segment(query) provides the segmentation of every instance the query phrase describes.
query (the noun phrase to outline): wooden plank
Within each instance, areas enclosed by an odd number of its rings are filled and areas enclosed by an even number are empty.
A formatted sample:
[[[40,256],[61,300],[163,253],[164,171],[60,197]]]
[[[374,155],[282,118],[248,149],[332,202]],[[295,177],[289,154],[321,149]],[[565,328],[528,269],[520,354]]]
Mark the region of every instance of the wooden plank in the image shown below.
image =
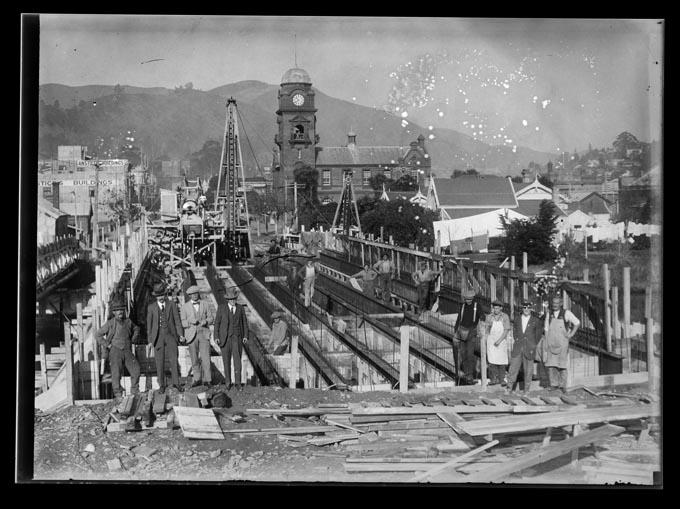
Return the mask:
[[[327,419],[323,419],[328,425],[335,426],[346,429],[348,429],[360,434],[366,433],[366,431],[341,423],[337,421]]]
[[[178,406],[185,407],[196,408],[200,408],[200,404],[197,395],[193,393],[189,392],[185,392],[180,395],[179,404]]]
[[[159,391],[154,391],[153,398],[153,406],[152,410],[154,414],[158,415],[164,413],[165,411],[167,396],[164,392],[162,393]]]
[[[135,399],[135,395],[131,394],[125,397],[119,406],[119,412],[121,416],[125,417],[130,416],[134,409]]]
[[[69,405],[73,405],[74,399],[74,389],[73,366],[72,346],[71,342],[70,323],[64,323],[64,331],[65,343],[64,347],[65,357],[65,366],[66,400]]]
[[[542,429],[553,427],[569,426],[576,424],[587,424],[637,419],[654,416],[658,416],[660,412],[658,404],[651,405],[634,405],[570,411],[555,412],[525,416],[504,416],[488,419],[473,420],[457,423],[463,430],[472,436],[482,436],[491,433],[509,433]]]
[[[608,424],[593,430],[588,431],[577,436],[560,441],[505,462],[459,479],[464,482],[474,483],[481,482],[498,482],[511,474],[558,457],[584,446],[601,441],[624,431],[623,427]]]
[[[465,431],[459,425],[460,422],[464,422],[464,418],[454,412],[438,412],[437,416],[458,434],[465,434]]]
[[[563,403],[562,399],[558,397],[554,396],[541,396],[541,399],[547,403],[547,404],[556,405],[562,405]]]
[[[424,471],[431,467],[431,464],[414,462],[415,463],[393,463],[389,462],[381,463],[349,463],[345,462],[344,466],[347,473],[387,472],[411,472]]]
[[[531,397],[523,395],[519,397],[525,402],[530,405],[544,406],[544,401],[541,399],[537,397]]]
[[[251,435],[262,434],[296,434],[319,433],[324,433],[337,430],[334,426],[314,425],[316,426],[287,427],[269,428],[232,429],[224,430],[224,434],[247,434]]]
[[[224,439],[224,434],[213,411],[209,409],[181,406],[174,407],[175,416],[182,430],[183,434],[186,438],[213,439]]]
[[[404,393],[408,392],[409,366],[409,358],[410,354],[409,349],[410,334],[413,329],[411,326],[402,325],[400,328],[400,339],[399,388],[400,392]]]
[[[357,433],[349,433],[340,436],[332,437],[325,437],[315,438],[307,440],[307,444],[318,446],[323,446],[358,438],[361,435]]]
[[[486,405],[479,401],[480,405],[458,405],[454,406],[436,405],[429,407],[370,407],[357,409],[352,412],[353,416],[384,415],[421,415],[436,414],[440,412],[452,412],[460,414],[477,413],[490,413],[535,412],[553,411],[555,408],[535,407],[527,405],[513,407],[509,405],[503,406],[494,406]]]
[[[413,414],[411,415],[374,415],[356,416],[352,415],[350,418],[350,423],[357,425],[362,425],[383,423],[412,421],[414,422],[425,421],[429,418],[434,418],[434,414]]]
[[[39,347],[40,353],[36,360],[40,360],[40,366],[42,383],[43,391],[45,391],[49,389],[48,377],[47,372],[47,360],[45,350],[45,343],[40,343]]]
[[[249,415],[268,415],[297,416],[318,416],[331,413],[338,414],[350,414],[350,410],[346,408],[335,408],[331,410],[325,408],[307,407],[309,408],[293,409],[280,408],[270,409],[265,408],[257,409],[246,409],[245,413]]]
[[[410,481],[413,482],[421,482],[430,477],[437,474],[478,454],[498,444],[498,440],[493,440],[469,452],[455,458],[441,465],[439,465],[413,477]]]

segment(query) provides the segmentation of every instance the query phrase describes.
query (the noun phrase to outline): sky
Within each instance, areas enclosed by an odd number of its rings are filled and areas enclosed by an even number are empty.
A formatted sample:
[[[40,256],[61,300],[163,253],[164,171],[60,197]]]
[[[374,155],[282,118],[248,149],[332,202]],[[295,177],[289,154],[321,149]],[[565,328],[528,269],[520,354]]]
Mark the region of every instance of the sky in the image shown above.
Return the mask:
[[[429,129],[432,140],[440,127],[454,129],[492,145],[523,146],[551,153],[609,146],[619,133],[627,130],[643,141],[660,140],[661,124],[663,23],[659,20],[596,20],[417,18],[260,17],[71,15],[41,15],[39,81],[75,86],[91,84],[173,88],[191,81],[195,89],[208,90],[241,80],[256,80],[278,85],[286,70],[297,65],[308,72],[315,88],[330,96],[386,110],[402,117],[404,129],[413,121]]]

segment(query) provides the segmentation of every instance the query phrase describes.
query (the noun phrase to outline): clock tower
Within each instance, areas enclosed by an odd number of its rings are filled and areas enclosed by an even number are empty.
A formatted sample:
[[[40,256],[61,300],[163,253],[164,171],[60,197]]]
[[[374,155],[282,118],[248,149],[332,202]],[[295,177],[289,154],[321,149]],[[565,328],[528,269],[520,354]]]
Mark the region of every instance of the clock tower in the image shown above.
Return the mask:
[[[286,183],[290,184],[294,183],[294,172],[296,168],[303,166],[315,168],[316,154],[316,146],[319,140],[316,130],[316,109],[314,103],[314,94],[310,77],[305,70],[298,68],[291,68],[283,75],[278,93],[278,110],[276,111],[278,128],[275,138],[275,142],[278,149],[278,160],[274,163],[273,181],[274,187],[278,190],[282,190],[282,186]],[[277,193],[279,197],[285,193]]]

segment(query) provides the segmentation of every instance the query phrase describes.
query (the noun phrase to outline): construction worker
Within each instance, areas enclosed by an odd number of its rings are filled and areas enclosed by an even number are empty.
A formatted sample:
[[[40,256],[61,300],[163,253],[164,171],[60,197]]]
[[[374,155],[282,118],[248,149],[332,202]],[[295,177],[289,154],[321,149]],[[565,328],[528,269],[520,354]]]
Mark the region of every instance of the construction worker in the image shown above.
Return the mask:
[[[459,373],[463,372],[462,383],[473,384],[476,365],[476,361],[474,352],[477,341],[477,326],[479,322],[481,311],[478,307],[478,303],[474,301],[476,294],[474,290],[470,289],[463,292],[463,297],[464,301],[461,307],[454,326],[454,338],[458,343],[458,361],[457,368]]]
[[[429,298],[432,284],[435,279],[442,272],[429,269],[427,260],[420,262],[420,268],[412,274],[412,278],[417,286],[418,303],[418,307],[420,314],[429,309],[430,309],[431,305]]]
[[[241,359],[243,346],[248,342],[248,326],[245,311],[242,306],[236,303],[238,292],[236,288],[230,287],[225,292],[219,303],[215,318],[214,330],[217,341],[221,349],[227,388],[231,389],[234,385],[231,381],[231,365],[233,357],[234,369],[234,377],[236,386],[239,391],[243,389],[241,382]]]
[[[119,399],[123,394],[120,383],[124,365],[131,375],[131,393],[136,395],[139,391],[140,365],[135,356],[132,349],[139,335],[139,327],[129,319],[125,317],[126,305],[123,301],[114,301],[111,308],[114,316],[105,323],[95,334],[95,338],[102,354],[102,360],[108,357],[111,369],[113,396]]]
[[[281,249],[277,243],[276,239],[271,239],[270,242],[270,246],[267,251],[267,254],[271,256],[279,255],[281,253]]]
[[[184,303],[180,309],[180,316],[186,341],[189,345],[189,351],[192,363],[192,376],[193,380],[192,388],[205,383],[212,386],[211,365],[211,346],[210,342],[211,334],[209,326],[213,324],[215,316],[213,306],[207,301],[200,298],[200,292],[198,286],[192,285],[185,291],[191,299]]]
[[[162,394],[166,388],[165,368],[166,358],[169,362],[172,382],[171,387],[181,392],[178,359],[178,345],[184,341],[184,333],[178,309],[174,301],[166,297],[166,287],[162,284],[155,284],[152,294],[155,298],[155,302],[150,303],[147,309],[147,357],[155,356],[159,390]]]
[[[570,311],[563,308],[561,296],[557,296],[552,299],[551,311],[545,315],[544,328],[545,335],[543,339],[541,352],[543,361],[548,373],[550,390],[560,390],[565,394],[567,385],[567,378],[569,341],[576,333],[581,323]]]
[[[537,346],[541,339],[543,332],[542,324],[540,319],[532,313],[532,303],[525,299],[522,303],[522,312],[519,318],[515,320],[513,328],[513,335],[514,343],[512,349],[507,383],[506,388],[506,392],[510,392],[514,390],[514,386],[521,368],[523,370],[524,382],[524,394],[529,392],[533,374],[534,361]]]
[[[392,290],[392,280],[395,274],[395,268],[387,253],[383,253],[381,260],[375,263],[373,267],[378,273],[379,282],[381,291],[381,297],[383,301],[390,302]]]
[[[283,319],[284,314],[280,311],[276,310],[271,315],[272,323],[271,330],[272,330],[270,342],[268,350],[274,354],[272,355],[281,355],[287,350],[288,344],[288,328],[287,324]]]
[[[375,296],[375,283],[378,276],[378,272],[369,265],[371,264],[364,264],[363,270],[351,276],[354,278],[361,279],[363,280],[363,293],[372,298],[376,297]]]
[[[484,324],[484,332],[486,339],[486,352],[488,363],[488,369],[490,377],[490,385],[494,385],[504,383],[508,361],[508,348],[506,339],[508,334],[511,330],[511,326],[509,316],[502,311],[502,303],[497,300],[492,303],[492,312],[487,315]]]
[[[304,306],[308,308],[311,304],[314,293],[314,287],[318,266],[310,257],[299,271],[298,276],[303,279]]]

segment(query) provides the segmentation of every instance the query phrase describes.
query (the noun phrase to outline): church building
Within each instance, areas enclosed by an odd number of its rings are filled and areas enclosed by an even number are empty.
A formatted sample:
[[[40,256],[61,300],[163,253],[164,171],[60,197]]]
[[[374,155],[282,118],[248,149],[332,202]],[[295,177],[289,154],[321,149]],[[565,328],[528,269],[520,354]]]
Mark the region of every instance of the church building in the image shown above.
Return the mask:
[[[356,198],[375,193],[369,182],[372,177],[381,174],[395,180],[406,174],[423,181],[430,177],[431,161],[425,145],[425,139],[422,134],[408,146],[361,146],[357,141],[357,133],[348,132],[347,144],[343,146],[321,146],[317,126],[316,111],[311,79],[305,69],[291,68],[283,75],[279,91],[277,116],[278,132],[275,137],[273,169],[273,188],[282,201],[285,193],[279,191],[294,183],[294,173],[297,168],[307,166],[318,170],[318,196],[321,203],[338,202],[342,191],[343,174],[347,170],[353,171],[352,180]]]

